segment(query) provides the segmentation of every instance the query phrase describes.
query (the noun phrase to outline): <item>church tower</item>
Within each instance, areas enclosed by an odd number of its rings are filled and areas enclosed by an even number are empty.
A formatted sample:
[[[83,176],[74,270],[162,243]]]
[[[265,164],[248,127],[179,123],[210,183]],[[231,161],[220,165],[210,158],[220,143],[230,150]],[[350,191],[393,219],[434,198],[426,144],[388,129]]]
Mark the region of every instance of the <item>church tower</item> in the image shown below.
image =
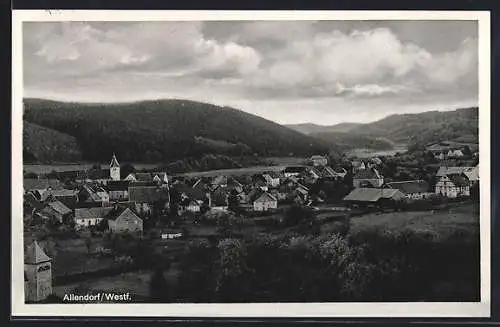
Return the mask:
[[[48,257],[36,241],[34,241],[25,249],[24,260],[25,282],[25,301],[33,302],[37,302],[45,299],[52,294],[52,280],[51,263],[52,259]]]
[[[121,179],[120,176],[120,166],[114,153],[110,164],[110,176],[111,180],[118,181]]]

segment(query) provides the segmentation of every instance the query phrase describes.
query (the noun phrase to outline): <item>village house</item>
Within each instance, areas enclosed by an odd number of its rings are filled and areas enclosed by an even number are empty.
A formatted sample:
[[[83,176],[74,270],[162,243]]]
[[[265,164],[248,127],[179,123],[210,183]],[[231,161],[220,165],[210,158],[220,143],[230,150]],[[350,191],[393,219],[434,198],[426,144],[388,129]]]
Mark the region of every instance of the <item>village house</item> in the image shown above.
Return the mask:
[[[263,191],[268,191],[269,187],[268,188],[268,183],[264,176],[260,174],[255,174],[257,175],[252,176],[252,183],[254,188],[258,188]]]
[[[94,183],[102,185],[106,185],[107,183],[110,179],[110,169],[96,168],[91,168],[93,169],[88,169],[81,171],[78,172],[75,181],[79,183]]]
[[[279,175],[273,172],[269,172],[271,173],[266,173],[262,175],[264,178],[269,188],[275,188],[279,186],[280,184],[280,180]]]
[[[113,211],[115,207],[93,207],[91,208],[79,208],[75,209],[75,217],[74,219],[76,227],[86,227],[95,226],[99,224],[103,220],[109,216]]]
[[[227,181],[227,185],[226,187],[228,191],[234,191],[238,194],[241,194],[243,191],[243,186],[238,180],[233,177],[229,177]]]
[[[450,198],[454,198],[462,196],[470,196],[470,182],[467,177],[463,174],[452,173],[444,176],[440,177],[436,184],[435,189],[435,194]]]
[[[24,284],[25,302],[39,302],[48,298],[52,293],[52,268],[51,263],[52,259],[45,253],[36,240],[24,248]]]
[[[463,166],[441,166],[437,172],[436,175],[437,178],[443,177],[449,174],[457,174],[468,173],[472,172],[477,169],[475,168],[477,167]]]
[[[408,181],[402,181],[386,183],[384,186],[386,188],[393,189],[397,189],[401,191],[401,192],[405,194],[406,198],[414,200],[419,199],[424,199],[434,194],[434,193],[429,191],[429,185],[426,181],[420,180],[412,180]]]
[[[378,170],[374,168],[369,168],[371,169],[366,169],[358,171],[353,177],[353,188],[368,187],[373,187],[377,188],[382,186],[384,182],[384,177],[379,174]]]
[[[454,149],[456,150],[449,150],[447,156],[451,158],[459,158],[464,157],[462,150],[458,149]]]
[[[41,196],[41,201],[48,201],[57,200],[61,202],[70,209],[74,209],[77,205],[79,201],[78,190],[58,189],[55,190],[48,190],[44,192]]]
[[[312,161],[313,166],[326,166],[328,163],[328,158],[324,156],[318,155],[313,155],[310,159],[311,163]]]
[[[368,167],[367,166],[364,161],[361,161],[355,160],[351,162],[352,168],[354,173],[358,172],[356,171],[364,170]]]
[[[396,189],[382,188],[356,188],[349,193],[343,200],[346,203],[351,206],[385,206],[405,198],[405,194],[403,194],[400,190]]]
[[[121,201],[128,200],[129,197],[128,190],[130,183],[129,181],[109,181],[106,186],[106,188],[108,192],[110,201]]]
[[[252,202],[253,208],[253,210],[259,212],[272,210],[277,208],[277,200],[274,196],[267,192],[262,192],[262,193],[254,198]]]
[[[70,215],[72,214],[72,210],[70,209],[61,202],[56,200],[48,203],[46,205],[39,213],[42,217],[47,218],[52,221],[55,221],[61,223],[65,222]]]
[[[115,219],[109,219],[108,224],[109,228],[112,233],[127,233],[142,234],[143,230],[143,220],[129,208],[124,209]]]
[[[160,205],[162,209],[160,210],[168,210],[170,203],[170,198],[169,189],[157,186],[141,186],[139,187],[131,186],[128,191],[129,195],[129,201],[136,203],[136,211],[140,214],[144,214],[148,215],[152,213],[153,205]]]
[[[211,186],[212,190],[219,187],[227,187],[228,180],[227,176],[223,175],[219,175],[215,177],[214,177],[211,182]]]
[[[107,191],[100,186],[93,185],[89,184],[83,184],[78,194],[79,199],[80,199],[79,203],[84,203],[96,206],[105,206],[109,205],[110,197]]]

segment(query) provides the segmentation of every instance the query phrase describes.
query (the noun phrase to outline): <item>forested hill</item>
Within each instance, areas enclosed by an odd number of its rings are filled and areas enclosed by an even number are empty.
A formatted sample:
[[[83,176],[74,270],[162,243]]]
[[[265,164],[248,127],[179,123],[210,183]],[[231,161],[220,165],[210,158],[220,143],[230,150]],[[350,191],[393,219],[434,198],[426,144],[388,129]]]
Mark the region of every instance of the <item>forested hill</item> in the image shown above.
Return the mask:
[[[392,115],[378,121],[353,128],[350,133],[361,135],[367,135],[384,137],[396,143],[405,143],[412,144],[436,142],[447,140],[462,140],[466,139],[472,143],[477,143],[479,124],[477,107],[461,109],[450,111],[431,111],[415,114],[402,114]]]
[[[185,100],[161,100],[114,104],[94,104],[70,103],[36,99],[24,99],[24,121],[38,125],[57,132],[44,134],[42,138],[57,139],[63,134],[76,142],[84,160],[92,160],[96,161],[109,160],[110,154],[114,152],[121,160],[147,162],[169,161],[189,157],[194,157],[209,153],[229,155],[288,156],[306,156],[331,150],[331,146],[320,140],[302,134],[257,116],[232,108]],[[28,150],[34,154],[41,152],[39,145],[30,138],[25,138],[24,151]],[[44,143],[54,144],[59,141],[52,140]],[[60,158],[52,158],[55,162]]]
[[[377,137],[366,135],[359,135],[351,133],[343,132],[321,132],[317,133],[311,133],[310,135],[312,136],[339,147],[344,151],[348,151],[354,149],[360,149],[389,150],[393,149],[395,145],[394,143],[386,138],[382,137]]]

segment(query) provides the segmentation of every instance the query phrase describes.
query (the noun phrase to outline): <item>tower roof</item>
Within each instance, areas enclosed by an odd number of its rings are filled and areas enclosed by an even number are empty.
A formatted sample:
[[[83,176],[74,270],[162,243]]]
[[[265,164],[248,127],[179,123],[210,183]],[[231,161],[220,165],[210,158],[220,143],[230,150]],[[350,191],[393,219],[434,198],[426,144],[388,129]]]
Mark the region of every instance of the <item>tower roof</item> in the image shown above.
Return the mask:
[[[113,154],[112,159],[110,165],[111,168],[115,167],[119,167],[120,166],[114,153]]]
[[[27,264],[38,264],[44,262],[50,261],[51,259],[52,258],[48,257],[39,245],[37,241],[35,240],[26,248],[24,256],[24,262]]]

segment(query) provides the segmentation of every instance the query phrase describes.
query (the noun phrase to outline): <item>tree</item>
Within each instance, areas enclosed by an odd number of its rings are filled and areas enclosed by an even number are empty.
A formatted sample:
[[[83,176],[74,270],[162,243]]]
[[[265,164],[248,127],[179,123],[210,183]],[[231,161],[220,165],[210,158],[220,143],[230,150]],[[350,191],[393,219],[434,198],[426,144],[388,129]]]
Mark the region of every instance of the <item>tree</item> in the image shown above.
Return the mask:
[[[294,226],[300,225],[309,222],[314,219],[314,214],[310,209],[300,205],[294,204],[288,208],[285,212],[284,220],[287,225]]]
[[[465,145],[462,152],[466,158],[471,158],[473,155],[471,150],[469,146]]]
[[[228,209],[232,211],[237,214],[241,214],[241,207],[238,195],[236,191],[237,190],[231,190],[231,191],[228,198]]]
[[[217,246],[219,254],[219,258],[217,267],[216,286],[215,290],[220,300],[225,301],[234,301],[242,297],[244,298],[244,291],[245,285],[243,275],[249,270],[246,263],[247,253],[244,243],[237,239],[222,239]]]
[[[123,179],[127,177],[130,173],[134,173],[136,170],[134,166],[130,164],[126,163],[127,164],[122,165],[120,169],[121,177]]]

